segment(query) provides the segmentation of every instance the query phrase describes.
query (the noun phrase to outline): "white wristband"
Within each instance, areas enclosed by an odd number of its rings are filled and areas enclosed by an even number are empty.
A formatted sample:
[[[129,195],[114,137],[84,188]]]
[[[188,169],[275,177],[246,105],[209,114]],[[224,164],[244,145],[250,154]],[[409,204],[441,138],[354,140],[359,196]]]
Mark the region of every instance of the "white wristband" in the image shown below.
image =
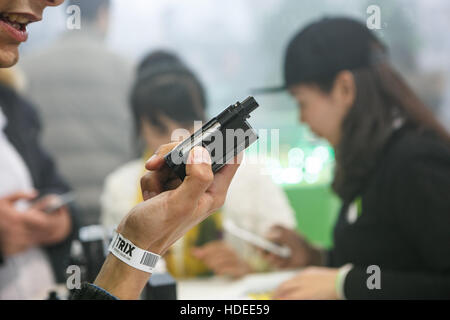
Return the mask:
[[[114,234],[113,239],[109,247],[109,250],[112,254],[123,262],[134,268],[148,273],[152,273],[155,267],[161,256],[145,250],[139,248],[130,241],[115,231]]]

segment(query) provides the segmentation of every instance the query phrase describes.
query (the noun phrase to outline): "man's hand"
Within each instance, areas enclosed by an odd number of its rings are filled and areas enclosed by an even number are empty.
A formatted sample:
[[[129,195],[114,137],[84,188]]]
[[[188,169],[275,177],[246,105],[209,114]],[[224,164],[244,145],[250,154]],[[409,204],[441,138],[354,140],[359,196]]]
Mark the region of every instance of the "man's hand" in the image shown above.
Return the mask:
[[[29,193],[17,192],[7,197],[0,199],[0,250],[5,256],[17,254],[35,246],[52,244],[63,240],[69,233],[71,229],[71,221],[70,216],[66,208],[62,208],[52,213],[48,214],[41,210],[56,196],[47,196],[35,204],[24,212],[19,212],[14,206],[17,201],[21,200],[25,200],[29,201],[35,198],[37,194],[36,192]]]
[[[66,238],[70,233],[72,227],[71,218],[67,207],[64,206],[50,213],[45,212],[46,209],[53,204],[58,202],[58,195],[48,195],[33,204],[33,205],[29,210],[25,212],[25,218],[26,224],[33,233],[39,245],[48,245],[60,242]]]
[[[267,235],[268,240],[291,249],[291,256],[287,258],[283,258],[277,255],[267,252],[262,252],[263,257],[273,266],[282,269],[286,269],[297,268],[314,265],[323,265],[321,251],[310,244],[300,235],[295,230],[291,230],[281,226],[276,226],[271,229]]]
[[[3,255],[8,256],[14,255],[22,252],[34,246],[35,240],[33,237],[32,231],[27,227],[23,214],[15,209],[14,204],[20,200],[30,200],[36,197],[36,193],[17,192],[9,196],[0,199],[0,250]]]
[[[339,269],[311,267],[301,272],[295,277],[283,283],[274,293],[273,298],[279,300],[334,300],[338,299],[338,296],[336,288],[336,280],[338,275]]]
[[[151,171],[140,180],[144,198],[144,202],[135,207],[122,221],[117,230],[143,249],[163,254],[171,245],[193,227],[204,220],[212,213],[223,205],[229,185],[239,166],[237,163],[227,165],[215,175],[212,172],[210,155],[207,150],[199,147],[192,149],[186,167],[186,178],[182,183],[167,166],[164,161],[164,156],[175,147],[177,143],[162,146],[151,160],[147,163],[146,168]]]
[[[239,278],[252,272],[252,270],[250,266],[238,256],[238,254],[223,241],[215,241],[205,245],[202,247],[195,248],[191,251],[195,257],[200,260],[217,275],[223,275],[235,278]]]
[[[234,163],[227,165],[214,175],[211,166],[211,160],[208,151],[198,147],[193,149],[190,153],[188,162],[186,166],[186,178],[182,183],[165,164],[163,157],[175,147],[177,143],[161,146],[152,159],[147,162],[146,167],[150,172],[142,178],[141,183],[144,198],[144,202],[136,206],[122,221],[116,231],[141,248],[162,255],[167,251],[169,247],[193,227],[204,220],[212,213],[223,205],[229,185],[239,166],[238,159],[234,158]],[[128,266],[110,254],[94,283],[116,296],[123,299],[137,299],[150,275]]]

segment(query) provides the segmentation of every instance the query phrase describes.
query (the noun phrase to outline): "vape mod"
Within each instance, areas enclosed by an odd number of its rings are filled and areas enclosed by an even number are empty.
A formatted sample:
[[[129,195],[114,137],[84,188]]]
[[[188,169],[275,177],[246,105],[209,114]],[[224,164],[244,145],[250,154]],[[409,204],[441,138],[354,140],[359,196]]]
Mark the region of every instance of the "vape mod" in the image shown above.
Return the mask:
[[[182,142],[164,158],[167,164],[183,181],[186,175],[185,168],[189,154],[192,148],[197,146],[201,146],[208,150],[211,156],[212,164],[212,171],[215,173],[221,169],[227,162],[248,147],[258,139],[258,135],[246,120],[250,117],[250,113],[256,109],[259,105],[253,97],[250,97],[245,100],[232,105],[207,123],[190,137]]]

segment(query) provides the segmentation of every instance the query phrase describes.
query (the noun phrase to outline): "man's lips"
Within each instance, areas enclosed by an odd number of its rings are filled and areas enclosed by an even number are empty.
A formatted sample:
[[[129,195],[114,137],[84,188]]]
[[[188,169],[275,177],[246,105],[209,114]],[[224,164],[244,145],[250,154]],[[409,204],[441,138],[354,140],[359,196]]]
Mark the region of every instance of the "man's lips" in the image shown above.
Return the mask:
[[[39,18],[31,14],[25,13],[0,13],[0,25],[6,32],[10,37],[19,42],[24,42],[28,39],[28,34],[26,28],[28,24],[39,20]]]
[[[24,42],[27,40],[28,36],[26,29],[18,29],[18,28],[3,20],[0,20],[0,27],[13,39],[18,42]]]

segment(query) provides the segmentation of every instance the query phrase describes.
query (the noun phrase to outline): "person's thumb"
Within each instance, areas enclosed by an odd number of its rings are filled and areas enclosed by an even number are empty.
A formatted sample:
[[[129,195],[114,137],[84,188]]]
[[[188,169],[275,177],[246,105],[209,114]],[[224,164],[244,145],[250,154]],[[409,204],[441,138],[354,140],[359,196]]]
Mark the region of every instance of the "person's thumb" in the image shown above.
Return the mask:
[[[213,181],[214,177],[211,165],[211,159],[208,151],[201,147],[195,147],[190,152],[186,166],[186,176],[180,187],[175,190],[180,201],[185,201],[186,204],[191,203],[195,203],[206,191]]]

